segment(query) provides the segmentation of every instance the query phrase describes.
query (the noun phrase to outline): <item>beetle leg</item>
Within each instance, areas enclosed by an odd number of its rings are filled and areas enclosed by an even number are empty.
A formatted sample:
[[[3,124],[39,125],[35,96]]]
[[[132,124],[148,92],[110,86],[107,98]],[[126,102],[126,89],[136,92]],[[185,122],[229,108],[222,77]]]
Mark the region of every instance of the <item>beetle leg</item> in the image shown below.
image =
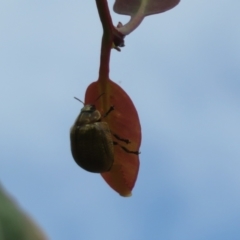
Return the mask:
[[[108,111],[104,114],[103,118],[107,117],[110,112],[114,110],[114,106],[111,106]]]
[[[114,137],[120,141],[122,141],[126,143],[127,144],[132,143],[127,139],[125,139],[120,137],[116,134],[113,134]]]
[[[121,146],[122,149],[128,153],[130,153],[138,155],[141,153],[137,151],[131,151],[125,147]]]
[[[123,146],[118,144],[117,142],[113,141],[113,145],[119,145],[125,152],[138,155],[141,153],[137,151],[132,151]]]

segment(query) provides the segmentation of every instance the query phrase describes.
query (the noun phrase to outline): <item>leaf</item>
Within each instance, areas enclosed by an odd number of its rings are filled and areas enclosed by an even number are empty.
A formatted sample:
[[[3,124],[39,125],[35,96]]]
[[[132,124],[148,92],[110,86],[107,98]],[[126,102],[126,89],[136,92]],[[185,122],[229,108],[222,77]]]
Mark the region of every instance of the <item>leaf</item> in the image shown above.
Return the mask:
[[[146,16],[161,13],[166,11],[169,10],[177,5],[180,1],[181,0],[116,0],[113,8],[116,13],[125,15],[134,16],[138,11],[141,6],[142,6],[143,15]]]
[[[0,239],[3,240],[45,240],[47,239],[43,233],[38,227],[17,205],[5,192],[0,185]]]
[[[120,137],[132,141],[128,144],[118,140],[113,135],[113,141],[117,141],[118,143],[132,151],[138,151],[141,143],[141,127],[137,112],[133,103],[130,98],[122,88],[112,81],[108,79],[105,80],[99,80],[90,84],[86,92],[85,99],[85,104],[94,104],[99,111],[103,114],[107,112],[112,105],[114,106],[114,110],[105,118],[102,120],[107,122],[112,133],[116,134]],[[112,169],[108,172],[102,173],[101,175],[110,186],[122,196],[130,196],[138,175],[139,165],[139,155],[131,153],[128,153],[122,149],[119,145],[114,145],[114,163]],[[96,98],[103,93],[105,94],[95,103]]]
[[[181,0],[116,0],[113,8],[116,13],[131,16],[130,20],[127,24],[123,25],[120,22],[118,25],[117,30],[124,35],[126,35],[130,33],[138,27],[143,20],[145,16],[161,13],[166,11],[169,10],[177,5],[180,1]]]

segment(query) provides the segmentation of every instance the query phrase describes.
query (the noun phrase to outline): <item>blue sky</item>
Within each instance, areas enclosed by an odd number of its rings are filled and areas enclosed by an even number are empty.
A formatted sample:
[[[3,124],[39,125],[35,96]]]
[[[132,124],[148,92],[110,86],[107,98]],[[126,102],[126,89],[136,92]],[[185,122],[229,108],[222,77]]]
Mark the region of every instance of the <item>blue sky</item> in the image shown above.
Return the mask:
[[[102,30],[94,1],[33,1],[27,0],[17,1],[0,1],[0,107],[1,113],[0,126],[1,130],[0,149],[0,181],[19,203],[39,224],[51,239],[65,240],[70,239],[143,240],[147,239],[156,240],[211,240],[240,239],[240,107],[240,41],[239,14],[240,2],[236,0],[209,1],[205,0],[197,1],[184,0],[175,8],[165,13],[147,17],[139,27],[126,38],[126,47],[120,52],[112,51],[110,78],[120,85],[131,97],[138,111],[142,127],[141,163],[139,175],[131,198],[122,198],[110,188],[99,175],[86,172],[78,167],[73,160],[70,153],[69,130],[82,106],[72,98],[76,96],[83,99],[87,86],[98,78],[99,55]],[[128,21],[128,17],[113,14],[113,23]],[[108,1],[111,7],[114,1]]]

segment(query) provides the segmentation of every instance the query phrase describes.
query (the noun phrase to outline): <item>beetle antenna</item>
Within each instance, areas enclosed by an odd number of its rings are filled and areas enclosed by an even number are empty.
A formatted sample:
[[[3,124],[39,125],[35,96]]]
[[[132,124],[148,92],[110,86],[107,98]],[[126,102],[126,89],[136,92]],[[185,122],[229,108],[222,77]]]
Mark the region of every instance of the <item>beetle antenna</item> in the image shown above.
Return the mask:
[[[84,106],[85,104],[83,101],[76,97],[73,98],[81,102],[81,104],[82,102]],[[96,102],[101,96],[105,94],[106,93],[103,93],[99,95],[94,102]]]
[[[78,98],[76,97],[73,98],[81,102],[81,104],[82,102],[84,106],[86,104]]]
[[[95,101],[96,102],[101,96],[105,94],[106,93],[103,93],[99,95]]]

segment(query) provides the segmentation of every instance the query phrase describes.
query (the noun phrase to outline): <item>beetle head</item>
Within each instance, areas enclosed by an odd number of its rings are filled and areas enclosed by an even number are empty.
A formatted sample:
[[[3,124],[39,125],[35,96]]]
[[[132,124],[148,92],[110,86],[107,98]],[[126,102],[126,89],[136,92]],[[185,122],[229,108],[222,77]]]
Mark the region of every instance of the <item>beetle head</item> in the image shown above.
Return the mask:
[[[101,119],[101,115],[99,111],[98,111],[94,105],[86,105],[81,109],[80,116],[79,114],[78,120],[79,124],[87,124],[96,122],[100,120]]]
[[[84,107],[82,108],[80,113],[77,119],[77,124],[80,125],[93,123],[101,120],[101,116],[100,112],[96,109],[95,105],[91,104],[86,104],[84,103],[79,99],[75,97],[73,97],[77,100],[83,103],[84,105]],[[101,94],[95,101],[99,99],[103,94]]]

